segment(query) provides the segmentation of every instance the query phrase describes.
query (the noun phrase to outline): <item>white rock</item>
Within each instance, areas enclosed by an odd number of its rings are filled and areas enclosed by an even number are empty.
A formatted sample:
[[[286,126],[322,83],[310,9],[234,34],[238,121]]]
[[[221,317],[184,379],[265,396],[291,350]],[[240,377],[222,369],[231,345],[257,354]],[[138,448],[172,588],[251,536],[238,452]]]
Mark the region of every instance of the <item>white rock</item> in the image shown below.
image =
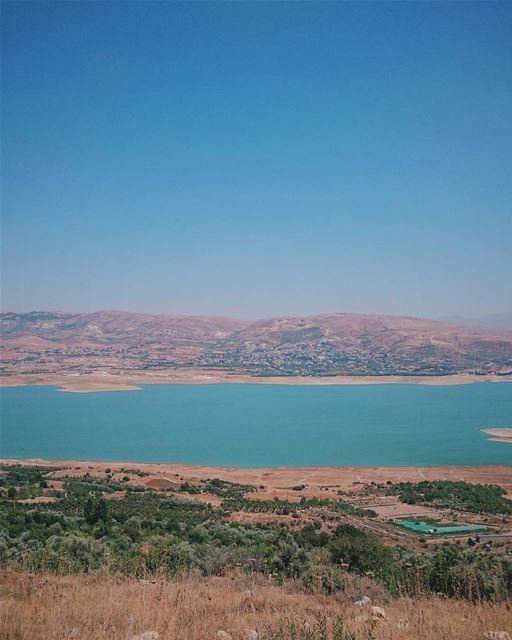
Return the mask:
[[[227,632],[223,630],[218,630],[217,633],[217,638],[220,640],[232,640],[232,635]]]
[[[353,603],[358,606],[363,606],[369,603],[370,602],[370,598],[366,595]]]
[[[154,631],[146,631],[141,634],[134,636],[133,636],[132,640],[158,640],[160,639],[160,635],[158,632]]]
[[[484,633],[483,637],[484,639],[485,640],[511,640],[509,633],[505,631],[491,631]]]
[[[259,640],[259,635],[257,631],[252,629],[246,631],[245,639],[248,640]]]
[[[376,606],[372,606],[371,610],[372,612],[372,616],[376,617],[377,618],[384,618],[386,617],[385,610],[381,607]]]

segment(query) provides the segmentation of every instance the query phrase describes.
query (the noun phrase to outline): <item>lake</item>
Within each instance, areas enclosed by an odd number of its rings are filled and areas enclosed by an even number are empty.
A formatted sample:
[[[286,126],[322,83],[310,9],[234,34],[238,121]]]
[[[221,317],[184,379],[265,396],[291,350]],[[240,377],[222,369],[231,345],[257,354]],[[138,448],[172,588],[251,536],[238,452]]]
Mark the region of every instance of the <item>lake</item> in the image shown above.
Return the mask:
[[[357,465],[362,466],[512,464],[512,444],[488,441],[481,428],[512,426],[512,383],[502,382],[439,387],[409,384],[330,386],[303,386],[248,384],[190,385],[147,385],[137,392],[62,393],[51,387],[0,388],[0,455],[4,457],[159,462],[176,462],[232,466],[290,466]]]

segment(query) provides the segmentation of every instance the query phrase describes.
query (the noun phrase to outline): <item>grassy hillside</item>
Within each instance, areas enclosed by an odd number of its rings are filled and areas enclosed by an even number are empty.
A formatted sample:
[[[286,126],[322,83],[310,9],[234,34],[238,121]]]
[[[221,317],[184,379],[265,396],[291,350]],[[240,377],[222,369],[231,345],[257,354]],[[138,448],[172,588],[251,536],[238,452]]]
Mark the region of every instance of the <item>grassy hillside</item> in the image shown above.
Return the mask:
[[[297,640],[481,640],[487,631],[511,629],[511,612],[509,603],[470,603],[458,600],[401,598],[389,600],[382,594],[370,591],[373,603],[384,610],[384,618],[372,616],[371,603],[363,607],[354,606],[351,599],[359,597],[367,586],[357,581],[349,586],[343,597],[307,595],[292,581],[279,586],[258,577],[234,575],[227,577],[137,580],[133,579],[86,576],[43,577],[4,573],[0,578],[0,640],[68,640],[72,638],[91,640],[130,640],[135,636],[149,630],[158,632],[161,640]],[[220,630],[230,635],[217,634]]]
[[[370,500],[407,501],[411,492],[417,501],[451,501],[458,508],[487,512],[484,518],[508,528],[510,504],[499,487],[458,482],[435,482],[357,485],[353,493],[319,489],[317,496],[302,484],[284,488],[282,497],[262,498],[262,486],[213,478],[201,480],[183,477],[182,483],[159,479],[138,468],[104,469],[102,476],[83,473],[80,467],[5,465],[0,475],[0,603],[0,638],[24,640],[71,638],[131,640],[138,632],[157,630],[162,640],[217,638],[221,640],[248,638],[250,629],[258,633],[249,640],[349,640],[419,638],[481,638],[484,631],[506,628],[512,592],[512,556],[507,542],[468,545],[465,538],[437,540],[404,532],[365,505]],[[366,595],[371,601],[360,607],[353,603]],[[485,495],[494,498],[486,509]]]

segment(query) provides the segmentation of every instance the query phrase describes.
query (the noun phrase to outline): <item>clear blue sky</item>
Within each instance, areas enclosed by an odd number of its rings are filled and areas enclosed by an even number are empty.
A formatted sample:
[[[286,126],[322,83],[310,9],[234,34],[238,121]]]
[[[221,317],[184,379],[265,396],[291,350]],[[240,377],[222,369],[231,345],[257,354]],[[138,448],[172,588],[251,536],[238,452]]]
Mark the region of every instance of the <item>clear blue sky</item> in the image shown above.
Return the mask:
[[[2,2],[2,293],[4,310],[59,309],[83,311],[113,309],[258,317],[340,311],[438,316],[458,314],[471,316],[512,309],[512,2],[399,3],[244,2],[176,3],[152,2]]]

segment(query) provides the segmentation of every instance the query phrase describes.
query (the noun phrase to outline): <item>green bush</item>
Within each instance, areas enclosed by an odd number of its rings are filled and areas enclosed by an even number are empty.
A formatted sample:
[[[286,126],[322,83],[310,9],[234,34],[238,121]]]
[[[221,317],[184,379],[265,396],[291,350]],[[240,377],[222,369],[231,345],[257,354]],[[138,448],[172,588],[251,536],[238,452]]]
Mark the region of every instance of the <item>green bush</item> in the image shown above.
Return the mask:
[[[398,495],[401,501],[408,504],[425,503],[434,504],[438,506],[476,513],[505,514],[512,514],[512,501],[505,498],[505,490],[496,485],[488,485],[474,484],[462,481],[451,481],[438,480],[434,481],[423,481],[419,483],[400,483],[393,485],[387,489],[388,495]]]
[[[350,525],[342,525],[337,527],[329,544],[329,549],[332,561],[336,564],[347,564],[350,571],[363,575],[371,575],[384,582],[388,587],[393,588],[397,587],[399,580],[398,563],[392,550],[384,545],[376,536],[367,533]]]

